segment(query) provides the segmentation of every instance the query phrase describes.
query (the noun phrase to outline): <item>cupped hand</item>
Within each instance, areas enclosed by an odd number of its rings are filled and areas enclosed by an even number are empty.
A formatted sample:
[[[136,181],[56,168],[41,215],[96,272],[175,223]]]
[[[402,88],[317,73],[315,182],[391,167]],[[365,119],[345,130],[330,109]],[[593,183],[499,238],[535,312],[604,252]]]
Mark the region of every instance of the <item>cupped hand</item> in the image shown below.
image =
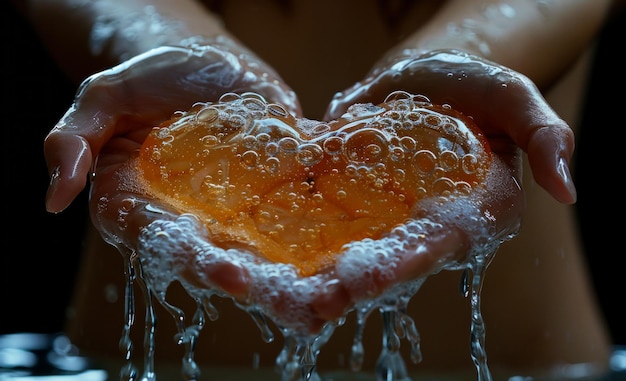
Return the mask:
[[[172,221],[180,217],[180,212],[148,196],[137,188],[133,175],[128,173],[130,163],[151,130],[180,110],[187,110],[197,102],[218,101],[223,94],[253,92],[280,103],[291,113],[300,114],[300,105],[294,94],[273,69],[244,49],[225,39],[217,41],[199,41],[183,46],[164,46],[149,51],[110,69],[94,74],[81,84],[73,104],[44,140],[44,151],[51,178],[46,200],[47,211],[57,213],[65,209],[84,188],[90,177],[90,198],[89,205],[93,224],[106,241],[126,253],[135,252],[139,249],[141,232],[154,221]],[[215,280],[225,292],[235,295],[245,292],[245,273],[237,266],[224,262],[211,265]]]
[[[83,189],[98,157],[98,166],[111,165],[122,162],[141,143],[152,127],[167,119],[176,111],[189,109],[196,101],[216,101],[223,93],[253,91],[282,104],[294,113],[300,113],[300,106],[294,94],[273,69],[234,42],[224,38],[209,41],[197,39],[184,46],[166,46],[153,49],[115,67],[93,75],[82,83],[77,93],[74,103],[45,139],[44,152],[51,179],[46,199],[47,210],[56,213],[64,210]]]
[[[123,158],[113,156],[112,165],[101,164],[92,185],[92,216],[107,240],[117,246],[138,252],[150,284],[161,294],[176,279],[194,296],[221,293],[234,298],[246,308],[258,308],[280,325],[302,333],[317,332],[328,320],[335,320],[360,303],[367,303],[384,295],[389,299],[405,283],[422,279],[442,269],[466,266],[472,255],[482,255],[516,233],[523,203],[515,171],[492,153],[472,120],[444,107],[430,104],[424,97],[394,91],[382,105],[354,105],[343,118],[327,123],[295,118],[279,105],[267,102],[254,93],[225,95],[220,102],[199,104],[153,130],[145,140],[138,154]]]
[[[387,58],[374,68],[365,80],[336,95],[327,110],[326,119],[334,119],[341,115],[351,104],[365,102],[379,103],[390,91],[402,90],[427,96],[435,103],[447,104],[473,118],[487,136],[495,152],[501,157],[508,160],[513,168],[521,171],[515,150],[520,149],[527,153],[530,166],[535,180],[559,202],[570,204],[576,202],[576,193],[569,169],[569,164],[574,148],[574,135],[569,125],[559,117],[546,101],[535,84],[524,75],[491,61],[456,50],[440,50],[414,57]]]
[[[568,167],[574,148],[574,135],[571,129],[548,104],[535,84],[524,75],[490,61],[455,50],[440,50],[416,57],[407,57],[386,61],[375,68],[367,78],[335,96],[328,107],[325,120],[337,119],[354,103],[379,103],[392,91],[401,90],[424,95],[436,104],[446,104],[472,118],[488,140],[499,168],[493,172],[491,185],[500,184],[501,188],[490,186],[476,204],[481,213],[492,218],[496,226],[491,237],[496,246],[503,241],[516,235],[523,217],[525,206],[524,193],[521,187],[522,167],[522,152],[526,152],[535,180],[559,202],[570,204],[576,202],[576,192]],[[454,266],[454,261],[476,254],[476,244],[472,242],[471,232],[458,225],[443,223],[443,229],[431,232],[421,244],[426,256],[408,256],[400,258],[391,277],[377,277],[360,288],[352,282],[342,281],[334,285],[339,295],[335,298],[331,292],[315,306],[321,314],[335,315],[342,305],[339,301],[358,300],[368,293],[367,287],[372,287],[375,293],[399,283],[419,278],[438,268]],[[443,205],[430,210],[435,218],[437,213],[458,212],[454,206]]]
[[[82,85],[74,104],[46,139],[45,151],[52,178],[47,204],[48,210],[56,212],[63,210],[82,189],[88,174],[93,172],[90,205],[94,223],[106,240],[121,249],[145,251],[146,258],[166,258],[190,287],[200,290],[218,289],[244,303],[250,302],[251,292],[261,297],[273,295],[262,308],[282,324],[315,333],[328,320],[337,319],[361,301],[377,297],[395,285],[426,276],[447,266],[465,262],[483,243],[475,237],[489,238],[497,243],[516,233],[523,203],[519,184],[520,152],[500,129],[491,124],[485,129],[493,150],[498,154],[488,177],[487,193],[479,192],[471,204],[438,205],[435,199],[414,224],[395,231],[380,246],[387,257],[390,247],[396,254],[376,263],[375,271],[358,271],[370,267],[370,263],[339,259],[336,265],[319,274],[303,278],[292,272],[256,273],[231,256],[231,252],[212,243],[201,223],[165,202],[150,197],[134,183],[131,162],[152,128],[168,118],[176,111],[189,109],[197,101],[215,101],[224,93],[254,92],[298,115],[300,109],[292,93],[269,68],[258,62],[251,63],[229,49],[215,46],[199,46],[191,48],[165,47],[149,52],[117,67],[93,76]],[[376,98],[402,88],[388,69],[348,92],[331,103],[329,117],[335,118],[354,103],[382,102]],[[475,117],[479,124],[494,120],[485,117],[478,118],[462,107],[467,104],[445,96],[472,95],[465,85],[448,92],[418,91],[437,103],[447,103]],[[146,260],[145,266],[155,265],[157,270],[149,272],[158,277],[172,277],[171,268],[163,269],[159,261]],[[358,243],[345,258],[362,258]],[[272,286],[276,276],[296,288]],[[166,284],[171,279],[153,279],[152,284]],[[407,67],[420,66],[419,61],[409,62]],[[483,224],[489,225],[487,233],[481,232]],[[380,256],[373,255],[369,260],[378,261]],[[399,71],[412,77],[413,71]],[[239,242],[239,249],[246,246],[246,242]],[[250,287],[262,287],[265,293]],[[190,238],[170,240],[166,237]],[[150,252],[157,249],[168,253]]]

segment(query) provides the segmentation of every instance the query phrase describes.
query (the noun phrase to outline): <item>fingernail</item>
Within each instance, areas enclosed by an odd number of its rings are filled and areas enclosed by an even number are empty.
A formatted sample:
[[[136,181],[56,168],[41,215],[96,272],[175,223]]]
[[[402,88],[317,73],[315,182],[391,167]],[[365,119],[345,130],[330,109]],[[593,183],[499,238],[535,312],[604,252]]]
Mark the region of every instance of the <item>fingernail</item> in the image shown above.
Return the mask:
[[[46,208],[48,212],[56,213],[59,211],[53,206],[52,200],[58,188],[60,181],[60,167],[56,166],[52,172],[50,176],[50,180],[46,195]]]
[[[575,203],[577,199],[577,193],[575,185],[572,177],[570,171],[568,161],[561,157],[558,162],[557,171],[563,182],[570,197],[571,203]]]

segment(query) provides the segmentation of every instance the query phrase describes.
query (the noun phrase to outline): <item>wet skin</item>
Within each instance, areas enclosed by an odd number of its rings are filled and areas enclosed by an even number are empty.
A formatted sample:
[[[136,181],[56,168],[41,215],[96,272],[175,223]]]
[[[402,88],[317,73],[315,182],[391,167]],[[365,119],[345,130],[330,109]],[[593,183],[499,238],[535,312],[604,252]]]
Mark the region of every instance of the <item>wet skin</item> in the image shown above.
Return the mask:
[[[143,55],[124,65],[96,75],[81,87],[75,104],[46,139],[45,152],[53,176],[47,202],[48,210],[57,212],[65,208],[84,186],[87,175],[94,164],[96,175],[92,182],[91,205],[94,224],[110,243],[136,249],[141,230],[155,220],[175,220],[180,212],[145,195],[120,188],[119,174],[143,143],[151,129],[171,116],[174,111],[188,109],[195,101],[215,101],[219,95],[229,91],[254,91],[273,101],[286,105],[286,109],[299,116],[297,101],[279,78],[274,81],[258,72],[256,77],[242,75],[251,68],[244,63],[234,64],[229,53],[210,49],[196,55],[177,48],[163,48]],[[527,152],[536,180],[559,200],[568,203],[575,201],[567,174],[559,171],[570,158],[573,147],[573,135],[568,126],[550,109],[534,86],[523,76],[489,62],[457,52],[445,51],[400,63],[391,63],[388,68],[382,68],[357,87],[347,90],[331,102],[326,119],[338,118],[351,104],[378,100],[393,89],[401,89],[427,95],[434,103],[446,103],[472,117],[482,129],[496,158],[507,170],[498,174],[509,191],[484,197],[482,206],[497,222],[498,237],[515,232],[523,209],[523,195],[519,185],[521,149]],[[450,226],[427,237],[422,246],[428,256],[411,257],[399,265],[393,278],[377,279],[373,288],[357,288],[331,278],[313,297],[309,306],[312,317],[310,329],[316,331],[324,321],[339,317],[358,300],[383,290],[390,285],[425,275],[432,271],[432,265],[443,258],[451,261],[463,257],[470,248],[468,235],[456,227]],[[223,262],[206,271],[211,282],[236,298],[246,298],[250,279],[246,269],[232,263]],[[232,81],[214,87],[194,86],[196,80],[207,80],[207,67],[220,67],[223,73],[232,73]],[[124,229],[120,232],[117,220],[120,209],[127,212]],[[511,110],[523,108],[531,112],[514,114]],[[162,80],[157,82],[149,80],[156,75]],[[189,72],[203,73],[201,76],[190,76]]]

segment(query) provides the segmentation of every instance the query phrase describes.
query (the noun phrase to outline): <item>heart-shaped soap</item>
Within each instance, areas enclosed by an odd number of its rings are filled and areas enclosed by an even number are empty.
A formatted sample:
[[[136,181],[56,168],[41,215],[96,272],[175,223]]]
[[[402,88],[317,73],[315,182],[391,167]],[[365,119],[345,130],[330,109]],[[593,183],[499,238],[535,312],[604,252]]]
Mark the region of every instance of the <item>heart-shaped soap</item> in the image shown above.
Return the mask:
[[[345,244],[366,239],[379,239],[399,224],[424,215],[419,202],[429,198],[465,197],[483,184],[491,162],[491,153],[488,143],[472,119],[444,105],[432,105],[426,97],[395,91],[380,105],[355,104],[339,119],[329,122],[295,118],[282,105],[269,103],[256,93],[226,94],[216,103],[197,103],[190,111],[179,113],[152,131],[143,144],[137,163],[141,180],[150,195],[184,213],[193,213],[206,225],[212,243],[219,247],[245,249],[268,261],[293,264],[302,276],[315,274],[333,265]]]

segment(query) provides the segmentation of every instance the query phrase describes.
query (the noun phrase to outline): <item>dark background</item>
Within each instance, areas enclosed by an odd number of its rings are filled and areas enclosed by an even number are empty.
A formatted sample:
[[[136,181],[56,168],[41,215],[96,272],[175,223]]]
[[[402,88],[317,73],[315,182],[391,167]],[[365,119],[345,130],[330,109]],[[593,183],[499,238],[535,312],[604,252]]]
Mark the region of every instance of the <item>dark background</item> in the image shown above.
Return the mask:
[[[7,2],[2,2],[3,34],[3,105],[2,127],[3,165],[4,237],[5,246],[0,257],[0,333],[27,332],[57,333],[63,329],[65,309],[68,305],[79,263],[84,230],[88,223],[86,191],[63,213],[53,215],[46,212],[44,202],[48,179],[43,153],[43,139],[71,103],[76,89],[47,55],[32,30]],[[624,63],[617,58],[623,56],[626,18],[623,11],[613,16],[602,32],[593,66],[593,75],[589,84],[581,131],[578,136],[575,179],[580,194],[576,207],[581,219],[581,231],[596,292],[616,345],[626,345],[626,284],[624,268],[618,265],[624,258],[624,216],[622,180],[618,177],[623,173],[624,155],[618,158],[618,152],[624,153],[625,105]]]
[[[623,53],[626,48],[626,8],[622,6],[619,13],[614,13],[600,35],[594,61],[592,76],[589,82],[580,131],[577,137],[575,182],[578,190],[578,201],[576,205],[579,217],[582,236],[598,299],[605,312],[605,317],[616,344],[626,345],[626,272],[623,265],[626,253],[626,210],[624,206],[621,175],[625,174],[626,154],[626,83],[624,69]]]

